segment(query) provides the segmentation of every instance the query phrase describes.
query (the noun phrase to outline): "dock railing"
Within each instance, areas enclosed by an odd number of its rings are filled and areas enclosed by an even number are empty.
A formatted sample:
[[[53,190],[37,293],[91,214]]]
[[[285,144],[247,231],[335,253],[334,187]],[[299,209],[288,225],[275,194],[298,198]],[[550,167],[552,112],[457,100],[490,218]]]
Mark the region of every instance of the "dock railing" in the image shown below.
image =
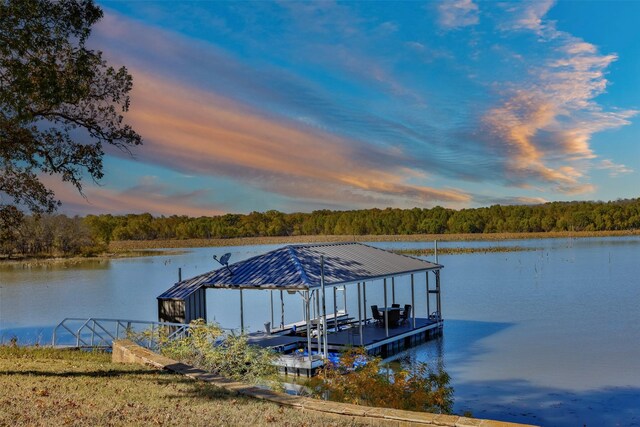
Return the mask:
[[[113,341],[126,338],[131,339],[140,345],[150,349],[156,349],[161,340],[168,341],[183,337],[189,330],[189,324],[121,319],[93,318],[66,318],[54,328],[52,336],[52,346],[99,348],[111,347]]]

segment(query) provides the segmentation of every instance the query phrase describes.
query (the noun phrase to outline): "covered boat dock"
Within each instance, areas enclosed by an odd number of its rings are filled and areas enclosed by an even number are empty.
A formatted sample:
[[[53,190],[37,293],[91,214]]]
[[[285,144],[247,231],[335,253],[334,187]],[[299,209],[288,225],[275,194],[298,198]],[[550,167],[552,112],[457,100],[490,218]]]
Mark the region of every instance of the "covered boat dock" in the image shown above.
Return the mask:
[[[251,290],[269,290],[271,295],[265,302],[271,306],[271,320],[263,332],[248,333],[249,341],[254,344],[275,349],[282,354],[279,364],[284,372],[310,376],[331,354],[352,346],[363,346],[367,352],[385,357],[424,341],[432,336],[441,334],[443,323],[441,313],[440,272],[442,265],[392,252],[360,243],[333,243],[325,244],[290,245],[238,262],[178,283],[158,297],[159,321],[185,323],[201,318],[206,320],[206,288],[239,290],[240,331],[245,334],[243,292]],[[299,295],[303,302],[303,320],[290,324],[284,324],[284,311],[283,292]],[[402,307],[396,302],[396,278],[410,275],[411,303]],[[380,307],[367,302],[367,289],[379,284],[383,285],[383,300]],[[420,301],[421,315],[417,314],[415,286],[425,286],[426,301]],[[347,313],[347,288],[354,290],[349,294],[357,297],[357,312]],[[274,292],[280,296],[280,325],[274,324]],[[338,293],[342,293],[343,310],[338,309]],[[429,275],[433,276],[433,287],[429,282]]]

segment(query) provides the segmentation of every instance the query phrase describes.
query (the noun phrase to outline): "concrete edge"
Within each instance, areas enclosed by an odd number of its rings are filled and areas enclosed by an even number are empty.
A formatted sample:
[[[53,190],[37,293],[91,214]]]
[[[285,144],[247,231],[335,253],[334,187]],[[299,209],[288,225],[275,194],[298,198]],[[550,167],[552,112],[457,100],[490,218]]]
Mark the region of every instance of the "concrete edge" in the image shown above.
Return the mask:
[[[112,362],[117,363],[128,363],[146,365],[157,369],[166,370],[183,375],[192,379],[206,382],[238,394],[268,401],[281,405],[340,417],[344,417],[371,423],[382,426],[398,426],[402,425],[447,427],[536,427],[530,425],[449,415],[418,412],[384,408],[378,408],[320,400],[301,396],[294,396],[234,381],[176,361],[153,352],[136,344],[130,340],[119,340],[113,342]]]

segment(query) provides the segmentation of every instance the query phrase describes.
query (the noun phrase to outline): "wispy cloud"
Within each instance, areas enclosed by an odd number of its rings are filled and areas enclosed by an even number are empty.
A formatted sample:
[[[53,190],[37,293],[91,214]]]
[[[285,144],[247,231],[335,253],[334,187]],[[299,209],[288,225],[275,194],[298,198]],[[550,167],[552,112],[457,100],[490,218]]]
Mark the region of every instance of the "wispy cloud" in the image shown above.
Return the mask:
[[[600,169],[608,170],[611,177],[616,177],[623,174],[628,174],[633,172],[632,169],[622,164],[618,164],[609,159],[603,159],[595,168]]]
[[[392,152],[371,146],[355,140],[349,140],[297,123],[265,115],[231,100],[137,71],[139,80],[134,91],[136,106],[129,118],[133,124],[146,138],[146,146],[138,154],[140,159],[165,166],[183,172],[227,176],[276,193],[313,200],[328,196],[324,189],[333,188],[335,198],[341,194],[352,199],[358,194],[380,197],[403,197],[422,203],[435,201],[464,202],[470,200],[470,196],[459,190],[444,190],[406,183],[402,169],[407,160],[401,151]],[[301,195],[298,187],[300,181],[305,191]]]
[[[124,214],[129,213],[151,213],[155,215],[176,215],[203,216],[219,215],[229,210],[228,208],[206,202],[210,196],[210,189],[200,189],[184,191],[173,188],[161,182],[157,178],[145,176],[132,186],[121,190],[115,190],[91,184],[86,184],[83,189],[86,198],[82,197],[75,189],[50,176],[43,176],[42,179],[49,188],[53,189],[57,198],[63,202],[63,209],[65,213],[82,215],[86,214],[99,213]]]
[[[527,185],[532,179],[552,184],[554,191],[569,194],[577,194],[594,191],[594,186],[582,181],[591,164],[587,161],[597,158],[590,145],[591,136],[595,133],[629,124],[629,119],[638,113],[634,110],[621,110],[605,111],[595,98],[607,89],[606,69],[618,57],[614,54],[600,54],[596,46],[554,29],[552,38],[541,38],[537,42],[546,45],[551,55],[542,64],[532,65],[526,80],[509,82],[502,94],[503,99],[500,105],[488,111],[484,119],[496,143],[502,147],[505,153],[508,177],[517,185]],[[536,31],[554,26],[542,18],[553,2],[541,2],[509,7],[518,19],[511,20],[511,28],[525,29]]]
[[[446,29],[454,29],[474,25],[479,22],[479,10],[478,5],[473,2],[473,0],[447,0],[439,3],[437,7],[439,14],[439,25]]]
[[[555,0],[529,0],[521,2],[511,2],[501,3],[507,13],[502,19],[500,26],[503,30],[531,30],[541,34],[546,29],[553,28],[553,24],[549,27],[550,23],[544,21],[544,17],[551,8],[555,4]]]

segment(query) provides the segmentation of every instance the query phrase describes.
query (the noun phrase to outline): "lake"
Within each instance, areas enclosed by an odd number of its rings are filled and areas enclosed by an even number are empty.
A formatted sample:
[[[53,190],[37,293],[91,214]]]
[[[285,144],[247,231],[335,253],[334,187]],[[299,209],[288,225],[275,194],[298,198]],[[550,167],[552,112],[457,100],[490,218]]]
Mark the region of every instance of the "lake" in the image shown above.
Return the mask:
[[[441,361],[451,376],[455,392],[455,412],[469,411],[476,417],[554,426],[640,426],[640,236],[628,237],[526,240],[499,242],[444,242],[439,247],[477,247],[508,246],[529,247],[530,251],[478,253],[440,256],[438,261],[445,266],[442,272],[442,299],[445,328],[443,337],[394,356],[401,363]],[[240,247],[187,249],[185,254],[86,262],[73,266],[57,265],[28,268],[3,266],[0,270],[0,340],[7,341],[16,335],[21,343],[50,341],[52,327],[66,317],[97,317],[157,320],[156,297],[175,282],[180,268],[184,279],[218,267],[211,256],[231,252],[231,262],[257,255],[282,245]],[[224,327],[239,328],[238,292],[222,290],[208,290],[207,297],[209,320],[217,320]],[[251,331],[261,329],[270,316],[268,291],[246,291],[245,299],[245,323]],[[296,321],[303,315],[300,296],[285,294],[285,323]],[[426,315],[424,276],[416,275],[416,311],[418,316]],[[396,279],[396,301],[410,304],[409,278]],[[367,283],[367,304],[382,304],[382,283]],[[429,243],[405,242],[371,243],[386,249],[432,247]],[[357,316],[355,287],[347,287],[349,298],[348,311]]]

